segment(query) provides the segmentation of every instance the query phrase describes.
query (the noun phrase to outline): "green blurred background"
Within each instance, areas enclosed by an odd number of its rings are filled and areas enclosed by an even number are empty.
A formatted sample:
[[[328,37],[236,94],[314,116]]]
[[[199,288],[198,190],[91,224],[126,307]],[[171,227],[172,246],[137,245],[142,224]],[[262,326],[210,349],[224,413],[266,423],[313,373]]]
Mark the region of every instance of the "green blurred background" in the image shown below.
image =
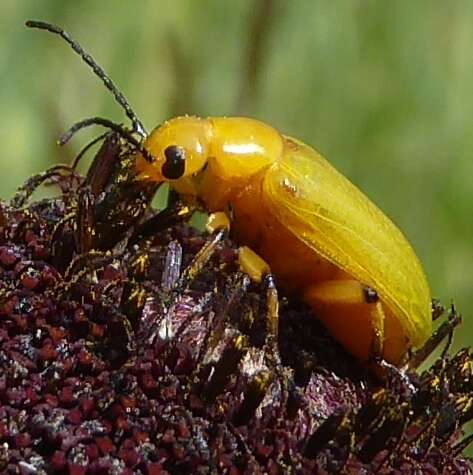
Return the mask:
[[[102,85],[61,40],[46,33],[25,29],[24,21],[31,18],[47,20],[65,27],[98,60],[127,96],[135,110],[149,129],[170,116],[181,114],[218,115],[241,114],[255,116],[313,145],[381,207],[405,232],[424,264],[434,295],[447,304],[453,299],[466,320],[456,337],[455,346],[471,344],[473,331],[473,133],[473,1],[407,0],[388,1],[370,0],[262,0],[241,0],[233,3],[219,0],[63,1],[28,1],[2,0],[0,7],[0,137],[2,158],[0,162],[0,196],[6,199],[27,176],[57,162],[71,159],[90,137],[85,131],[63,150],[55,146],[55,139],[73,122],[90,116],[102,116],[121,122],[126,118]]]

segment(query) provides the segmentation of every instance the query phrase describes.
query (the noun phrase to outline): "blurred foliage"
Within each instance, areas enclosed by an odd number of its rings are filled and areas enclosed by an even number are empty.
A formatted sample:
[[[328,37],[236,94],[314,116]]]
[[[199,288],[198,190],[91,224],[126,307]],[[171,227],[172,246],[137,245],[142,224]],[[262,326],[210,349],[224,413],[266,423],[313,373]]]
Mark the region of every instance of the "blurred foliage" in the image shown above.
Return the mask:
[[[93,55],[126,94],[138,115],[150,129],[166,118],[179,114],[220,115],[245,114],[259,118],[313,145],[379,205],[404,230],[423,262],[434,294],[448,304],[453,299],[467,320],[456,338],[456,345],[471,344],[473,331],[473,212],[473,133],[473,55],[473,2],[466,0],[451,2],[432,0],[384,2],[377,0],[296,0],[242,0],[234,3],[217,0],[144,0],[133,2],[83,0],[79,2],[3,0],[0,5],[0,87],[2,159],[0,163],[1,197],[8,197],[26,176],[73,156],[90,137],[84,132],[63,150],[56,147],[55,138],[77,119],[100,115],[120,122],[126,119],[103,86],[61,40],[43,32],[29,31],[23,25],[27,18],[43,19],[63,26]]]

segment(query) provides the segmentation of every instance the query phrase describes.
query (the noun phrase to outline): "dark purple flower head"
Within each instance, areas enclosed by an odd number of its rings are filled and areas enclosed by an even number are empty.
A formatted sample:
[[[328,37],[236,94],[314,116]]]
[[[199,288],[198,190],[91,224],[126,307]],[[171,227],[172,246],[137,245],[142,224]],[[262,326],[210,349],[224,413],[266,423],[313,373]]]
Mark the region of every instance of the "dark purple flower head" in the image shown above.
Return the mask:
[[[472,350],[465,349],[452,356],[444,356],[422,373],[406,372],[405,381],[392,374],[382,381],[344,352],[303,305],[280,294],[279,362],[266,338],[266,293],[238,271],[234,243],[224,239],[201,269],[195,267],[195,257],[210,238],[179,222],[185,214],[179,207],[154,215],[147,205],[154,191],[135,182],[128,148],[113,135],[106,139],[86,179],[60,169],[55,177],[62,189],[62,197],[28,204],[29,193],[40,180],[30,180],[10,204],[1,203],[0,244],[0,468],[1,473],[57,473],[86,474],[131,473],[154,474],[209,473],[249,474],[266,473],[459,473],[470,473],[471,463],[461,454],[471,438],[462,439],[462,426],[473,417]]]

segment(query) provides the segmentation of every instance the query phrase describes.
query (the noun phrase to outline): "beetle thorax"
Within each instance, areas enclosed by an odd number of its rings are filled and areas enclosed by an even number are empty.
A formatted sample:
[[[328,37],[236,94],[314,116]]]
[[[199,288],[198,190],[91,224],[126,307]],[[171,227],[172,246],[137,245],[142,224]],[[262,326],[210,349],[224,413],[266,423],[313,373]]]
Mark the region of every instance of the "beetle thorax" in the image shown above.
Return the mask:
[[[212,118],[208,120],[211,125],[211,139],[209,144],[207,164],[201,171],[190,178],[176,181],[173,185],[176,190],[185,195],[194,194],[203,204],[208,211],[216,211],[224,209],[226,205],[230,204],[234,196],[252,180],[254,176],[259,174],[281,158],[283,149],[283,138],[275,129],[257,120],[246,118]]]
[[[273,128],[257,120],[246,118],[215,118],[203,119],[195,117],[178,117],[167,122],[153,131],[145,142],[145,147],[155,160],[147,164],[143,158],[136,163],[142,177],[157,181],[169,181],[171,185],[183,198],[193,202],[199,202],[209,211],[219,210],[230,204],[233,196],[250,182],[254,176],[262,172],[281,158],[283,150],[283,140],[281,135]]]

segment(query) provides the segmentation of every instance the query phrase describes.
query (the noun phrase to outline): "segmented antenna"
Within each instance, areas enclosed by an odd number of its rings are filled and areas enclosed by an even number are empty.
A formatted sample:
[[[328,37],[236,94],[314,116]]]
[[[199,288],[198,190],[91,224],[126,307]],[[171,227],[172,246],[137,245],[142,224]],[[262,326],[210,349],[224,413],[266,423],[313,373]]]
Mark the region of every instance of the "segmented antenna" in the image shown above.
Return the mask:
[[[124,110],[127,116],[131,120],[133,127],[133,131],[137,133],[144,138],[147,134],[145,129],[142,123],[133,111],[130,105],[125,97],[115,85],[111,79],[87,52],[85,52],[78,42],[73,39],[65,30],[55,25],[40,21],[30,20],[25,23],[27,27],[45,30],[58,35],[62,37],[93,71],[102,81],[107,89],[111,92],[118,103]]]
[[[100,117],[93,117],[81,121],[74,124],[59,138],[58,143],[61,146],[65,144],[79,131],[90,126],[97,125],[110,129],[117,133],[142,154],[144,159],[151,163],[155,160],[146,148],[127,130],[121,125]]]

